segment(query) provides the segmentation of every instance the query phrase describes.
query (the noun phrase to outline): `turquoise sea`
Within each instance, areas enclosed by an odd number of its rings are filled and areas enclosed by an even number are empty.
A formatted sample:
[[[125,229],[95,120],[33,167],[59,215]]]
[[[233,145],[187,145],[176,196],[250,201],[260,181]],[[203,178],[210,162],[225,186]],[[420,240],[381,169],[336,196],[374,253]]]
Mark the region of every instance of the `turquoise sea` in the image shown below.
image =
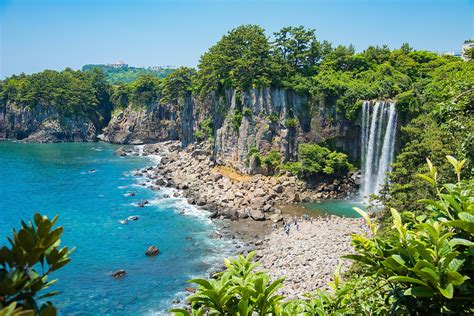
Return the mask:
[[[100,143],[31,144],[0,142],[0,245],[5,245],[14,227],[19,228],[21,219],[30,219],[36,211],[52,217],[59,213],[59,224],[65,228],[61,244],[76,247],[70,264],[52,275],[60,281],[50,289],[62,290],[62,294],[52,299],[63,315],[81,315],[114,314],[131,315],[160,314],[166,312],[175,296],[187,286],[186,280],[196,276],[206,276],[210,268],[228,254],[224,250],[229,248],[225,241],[215,240],[208,237],[215,228],[204,212],[187,204],[184,199],[160,199],[161,195],[171,192],[165,190],[154,192],[139,184],[145,180],[130,175],[133,170],[154,164],[152,160],[142,157],[117,157],[113,153],[117,146]],[[157,257],[149,258],[143,254],[149,245],[155,245],[162,251]],[[109,273],[124,268],[128,274],[122,279],[112,279]],[[132,215],[139,215],[139,220],[123,225],[118,221]],[[135,204],[146,199],[150,200],[151,204],[139,209]],[[136,192],[136,196],[130,197],[127,192]]]

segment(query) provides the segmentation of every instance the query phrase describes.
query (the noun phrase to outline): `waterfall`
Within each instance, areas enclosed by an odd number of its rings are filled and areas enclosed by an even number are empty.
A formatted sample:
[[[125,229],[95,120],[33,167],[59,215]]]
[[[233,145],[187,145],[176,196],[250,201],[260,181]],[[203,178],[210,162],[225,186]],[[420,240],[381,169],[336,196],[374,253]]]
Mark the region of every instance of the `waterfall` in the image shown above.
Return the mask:
[[[371,194],[378,194],[383,184],[385,183],[386,173],[390,171],[390,166],[394,157],[397,120],[397,114],[395,108],[395,104],[390,102],[377,102],[374,104],[364,101],[362,111],[361,153],[362,169],[362,184],[360,192],[361,196],[365,197]]]

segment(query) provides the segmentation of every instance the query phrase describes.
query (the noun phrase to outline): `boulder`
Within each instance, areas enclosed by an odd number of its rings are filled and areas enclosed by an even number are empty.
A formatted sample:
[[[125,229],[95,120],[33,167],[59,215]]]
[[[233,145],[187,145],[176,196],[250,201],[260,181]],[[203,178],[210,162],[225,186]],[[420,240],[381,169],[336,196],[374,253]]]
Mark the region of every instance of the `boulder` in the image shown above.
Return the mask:
[[[125,276],[126,275],[126,271],[122,269],[115,271],[111,273],[111,277],[114,278],[121,278]]]
[[[282,215],[278,214],[274,214],[269,217],[269,218],[272,222],[276,223],[282,220],[283,220],[283,219]]]
[[[150,246],[145,253],[145,255],[149,257],[156,256],[160,253],[159,249],[155,246]]]
[[[264,213],[256,209],[250,208],[248,212],[250,217],[255,220],[258,221],[265,220],[265,216]]]

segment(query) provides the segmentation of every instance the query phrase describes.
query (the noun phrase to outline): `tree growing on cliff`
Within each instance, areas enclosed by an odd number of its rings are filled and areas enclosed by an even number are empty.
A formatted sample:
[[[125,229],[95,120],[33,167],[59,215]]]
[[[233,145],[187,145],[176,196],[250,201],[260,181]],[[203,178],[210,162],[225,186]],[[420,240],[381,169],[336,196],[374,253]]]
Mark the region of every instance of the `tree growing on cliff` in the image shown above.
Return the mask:
[[[136,80],[129,85],[130,97],[133,106],[139,107],[144,106],[150,106],[158,102],[160,94],[159,83],[160,83],[159,79],[152,75],[146,74],[141,76]]]
[[[316,38],[315,31],[314,29],[307,29],[303,26],[294,27],[290,26],[282,28],[280,31],[274,33],[273,51],[277,58],[284,66],[287,78],[297,73],[308,76],[314,73],[314,68],[331,49],[331,45],[327,42],[320,43]]]
[[[208,51],[202,55],[198,66],[199,70],[197,78],[198,82],[199,92],[204,96],[212,91],[217,91],[228,88],[239,88],[245,91],[254,87],[264,87],[269,85],[271,81],[269,72],[270,50],[270,43],[264,29],[256,25],[243,25],[232,30],[225,35],[213,46]]]
[[[196,73],[195,69],[187,67],[180,67],[172,73],[166,77],[160,82],[161,102],[164,103],[177,103],[178,101],[186,96],[191,94],[193,87],[193,83],[194,77]]]
[[[53,228],[59,216],[50,220],[45,216],[35,213],[33,222],[26,223],[22,221],[22,226],[19,231],[13,230],[13,238],[8,238],[11,247],[3,246],[0,250],[0,315],[56,315],[56,310],[52,303],[48,301],[40,305],[38,301],[58,294],[58,291],[52,291],[38,296],[39,292],[47,289],[58,280],[47,280],[51,273],[63,267],[71,261],[70,256],[74,249],[69,249],[65,247],[60,248],[60,238],[63,231],[62,227]]]

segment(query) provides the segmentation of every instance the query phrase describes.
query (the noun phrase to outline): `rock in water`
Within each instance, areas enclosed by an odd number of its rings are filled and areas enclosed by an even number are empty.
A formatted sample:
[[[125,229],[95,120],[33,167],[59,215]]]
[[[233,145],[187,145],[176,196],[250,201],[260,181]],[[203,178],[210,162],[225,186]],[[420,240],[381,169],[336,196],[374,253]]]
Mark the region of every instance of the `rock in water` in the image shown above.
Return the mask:
[[[121,278],[125,276],[126,275],[126,271],[122,269],[116,271],[111,274],[112,278]]]
[[[152,246],[148,247],[148,248],[146,252],[145,251],[146,256],[153,257],[151,256],[156,256],[158,255],[160,251],[159,250],[156,246]]]
[[[138,207],[143,207],[147,204],[149,204],[149,202],[150,201],[146,200],[142,202],[140,202],[138,203]]]

